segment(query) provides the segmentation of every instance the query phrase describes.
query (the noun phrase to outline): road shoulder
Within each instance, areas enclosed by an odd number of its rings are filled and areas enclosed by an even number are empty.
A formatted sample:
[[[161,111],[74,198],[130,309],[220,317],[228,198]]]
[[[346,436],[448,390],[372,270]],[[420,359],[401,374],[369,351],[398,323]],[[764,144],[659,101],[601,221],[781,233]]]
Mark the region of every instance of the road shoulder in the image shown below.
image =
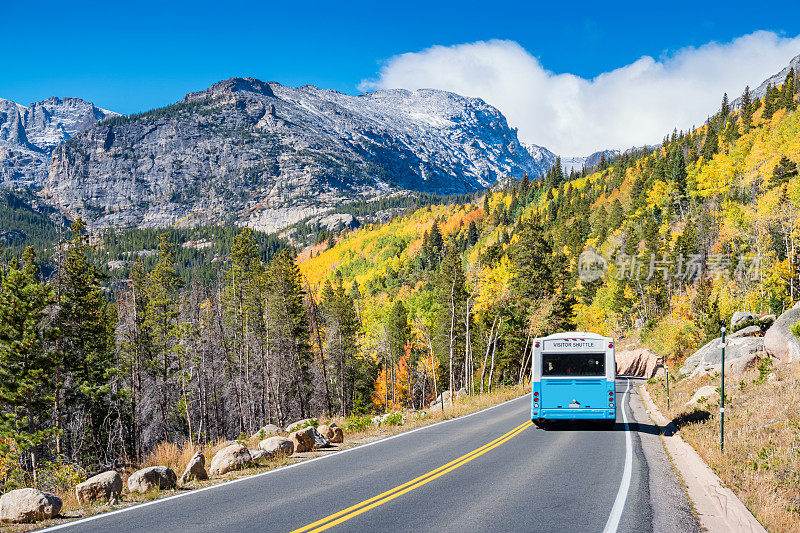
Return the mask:
[[[680,482],[679,478],[662,443],[658,428],[649,418],[638,387],[633,387],[629,404],[639,428],[638,434],[649,473],[650,506],[652,510],[652,532],[657,533],[692,533],[700,531],[700,524],[693,512],[692,504]]]
[[[699,517],[700,525],[706,530],[712,532],[746,532],[761,533],[766,531],[734,493],[724,485],[692,447],[683,440],[670,422],[656,407],[645,388],[642,384],[639,389],[642,400],[653,423],[661,430],[663,443],[685,484],[686,490]]]

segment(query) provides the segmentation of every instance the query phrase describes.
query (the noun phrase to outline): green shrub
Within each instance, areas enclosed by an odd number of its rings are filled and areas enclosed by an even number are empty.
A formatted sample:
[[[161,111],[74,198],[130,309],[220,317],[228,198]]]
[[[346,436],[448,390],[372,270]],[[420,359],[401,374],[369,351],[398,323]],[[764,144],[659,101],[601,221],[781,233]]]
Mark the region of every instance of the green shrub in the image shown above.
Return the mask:
[[[348,433],[353,432],[360,431],[368,428],[372,425],[371,422],[371,417],[367,415],[351,415],[345,419],[345,421],[343,424],[343,430]]]

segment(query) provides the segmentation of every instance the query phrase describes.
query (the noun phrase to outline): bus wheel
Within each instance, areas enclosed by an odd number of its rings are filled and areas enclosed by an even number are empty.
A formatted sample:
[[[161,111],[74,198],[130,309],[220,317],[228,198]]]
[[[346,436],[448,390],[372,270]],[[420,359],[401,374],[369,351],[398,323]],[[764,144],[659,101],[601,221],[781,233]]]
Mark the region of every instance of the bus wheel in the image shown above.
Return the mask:
[[[546,429],[547,427],[547,422],[544,418],[539,418],[537,419],[532,420],[534,424],[537,428],[542,429]]]
[[[601,425],[602,429],[608,430],[612,430],[614,429],[616,424],[616,420],[602,420]]]

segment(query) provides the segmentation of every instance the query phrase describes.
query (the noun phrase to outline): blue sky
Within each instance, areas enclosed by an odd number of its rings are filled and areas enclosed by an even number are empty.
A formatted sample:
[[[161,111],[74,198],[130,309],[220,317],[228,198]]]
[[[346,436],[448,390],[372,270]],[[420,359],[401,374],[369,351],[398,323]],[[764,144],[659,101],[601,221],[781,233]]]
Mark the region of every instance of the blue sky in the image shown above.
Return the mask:
[[[111,110],[130,113],[170,104],[190,92],[232,76],[250,76],[296,86],[307,83],[355,94],[363,80],[375,79],[394,55],[421,51],[435,45],[449,46],[498,39],[515,42],[548,71],[587,79],[632,64],[645,55],[659,60],[687,47],[698,47],[712,41],[727,42],[757,30],[767,30],[782,38],[800,35],[800,19],[795,2],[776,2],[771,5],[722,2],[600,4],[596,2],[431,2],[243,2],[238,0],[178,2],[142,0],[135,2],[34,2],[0,0],[0,45],[4,58],[0,79],[0,96],[24,104],[52,96],[79,96]]]

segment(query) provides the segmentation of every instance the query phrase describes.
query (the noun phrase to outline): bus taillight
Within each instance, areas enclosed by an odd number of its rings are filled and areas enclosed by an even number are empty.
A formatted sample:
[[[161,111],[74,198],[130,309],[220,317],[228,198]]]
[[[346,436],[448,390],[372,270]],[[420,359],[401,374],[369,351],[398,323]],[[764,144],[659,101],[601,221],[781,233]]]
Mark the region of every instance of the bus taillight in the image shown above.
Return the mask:
[[[613,342],[611,342],[608,344],[608,348],[613,348]]]

